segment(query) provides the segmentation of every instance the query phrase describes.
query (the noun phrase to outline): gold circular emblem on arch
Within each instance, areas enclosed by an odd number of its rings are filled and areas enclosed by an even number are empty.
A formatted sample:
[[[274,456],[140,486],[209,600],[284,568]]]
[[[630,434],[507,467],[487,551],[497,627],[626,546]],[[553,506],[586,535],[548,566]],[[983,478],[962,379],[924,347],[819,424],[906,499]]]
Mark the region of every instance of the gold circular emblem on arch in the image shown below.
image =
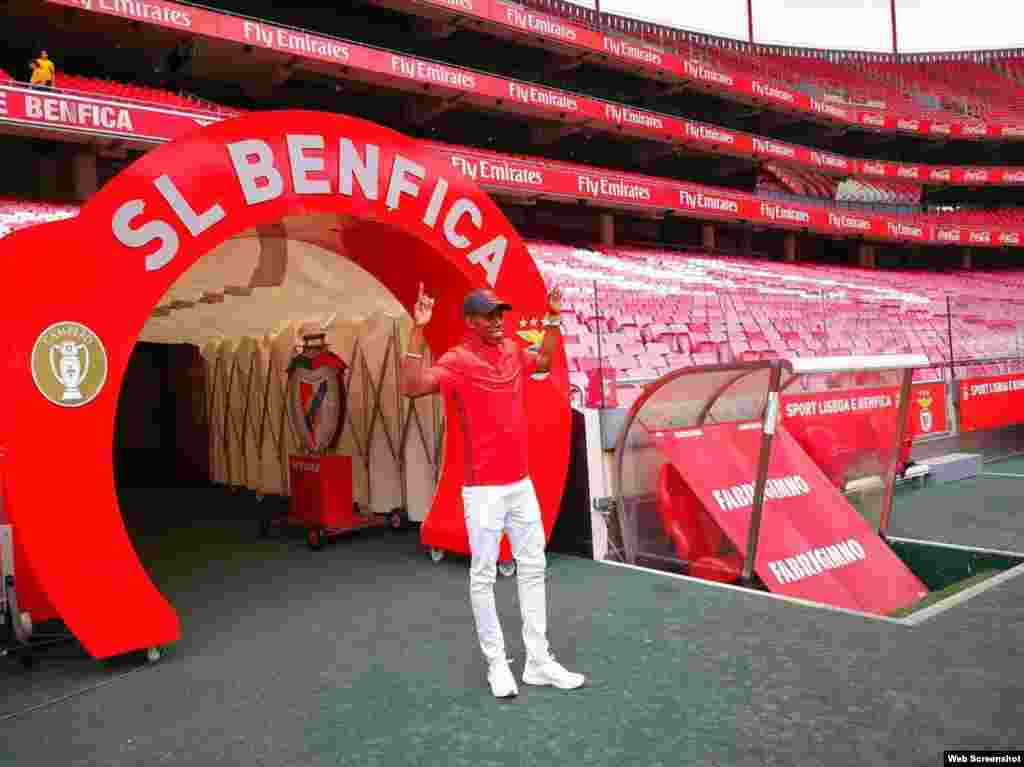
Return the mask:
[[[31,365],[33,380],[40,393],[50,402],[61,407],[79,407],[89,404],[98,396],[107,379],[108,360],[106,350],[96,333],[83,324],[72,321],[61,321],[48,326],[39,336],[34,344],[31,356]]]

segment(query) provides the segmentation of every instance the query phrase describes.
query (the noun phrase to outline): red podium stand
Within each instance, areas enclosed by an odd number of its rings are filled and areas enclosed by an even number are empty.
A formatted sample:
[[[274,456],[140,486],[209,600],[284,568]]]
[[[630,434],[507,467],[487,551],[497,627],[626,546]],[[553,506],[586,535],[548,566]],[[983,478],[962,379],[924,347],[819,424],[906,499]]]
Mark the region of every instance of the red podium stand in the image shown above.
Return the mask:
[[[361,514],[353,501],[352,460],[349,456],[293,456],[289,457],[291,496],[286,522],[307,528],[307,540],[311,548],[318,549],[322,547],[326,539],[358,529],[389,526],[396,530],[404,526],[405,521],[400,510],[393,511],[387,516]]]
[[[352,462],[350,456],[290,456],[289,461],[291,488],[290,518],[293,522],[310,527],[332,528],[346,526],[354,521],[352,482]]]

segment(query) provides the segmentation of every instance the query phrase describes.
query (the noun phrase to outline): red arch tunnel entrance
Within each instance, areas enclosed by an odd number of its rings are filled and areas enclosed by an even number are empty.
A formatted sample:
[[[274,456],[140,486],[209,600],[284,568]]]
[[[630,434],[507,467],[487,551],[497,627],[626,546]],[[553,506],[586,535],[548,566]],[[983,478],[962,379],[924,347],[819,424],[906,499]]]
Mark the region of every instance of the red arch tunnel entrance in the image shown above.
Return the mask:
[[[11,235],[0,244],[0,304],[5,308],[0,351],[5,396],[0,404],[0,468],[7,514],[14,525],[21,555],[48,601],[92,656],[102,658],[178,640],[181,628],[175,611],[153,585],[133,549],[118,507],[112,464],[115,413],[126,364],[143,326],[165,292],[186,269],[223,241],[251,227],[271,225],[290,215],[332,214],[346,218],[345,255],[379,280],[408,310],[415,302],[420,281],[438,301],[426,338],[436,353],[458,342],[462,334],[461,297],[470,288],[491,285],[516,307],[508,322],[542,317],[546,309],[545,284],[522,242],[498,207],[472,183],[420,149],[414,140],[365,121],[331,114],[289,111],[252,115],[210,126],[149,153],[118,176],[85,205],[77,219],[44,225]],[[564,361],[545,380],[529,381],[530,466],[550,536],[566,479],[570,424]],[[460,495],[462,468],[459,439],[448,439],[441,476],[422,534],[466,550]],[[63,343],[86,345],[91,362],[85,373],[60,357]]]

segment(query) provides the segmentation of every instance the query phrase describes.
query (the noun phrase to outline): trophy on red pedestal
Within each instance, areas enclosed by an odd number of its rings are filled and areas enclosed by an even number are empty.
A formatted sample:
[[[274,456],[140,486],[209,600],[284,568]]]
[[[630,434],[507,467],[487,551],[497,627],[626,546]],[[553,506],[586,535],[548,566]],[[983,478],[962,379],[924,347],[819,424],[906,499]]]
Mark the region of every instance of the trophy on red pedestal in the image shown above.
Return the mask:
[[[289,363],[287,393],[288,413],[295,434],[305,455],[320,456],[335,448],[342,432],[347,402],[344,376],[347,367],[344,361],[327,347],[325,330],[315,325],[306,325],[302,327],[303,347]]]
[[[289,363],[287,371],[287,413],[302,454],[289,456],[291,495],[288,522],[307,528],[307,540],[311,548],[320,549],[329,537],[361,528],[386,526],[400,529],[403,521],[362,513],[353,498],[352,457],[334,454],[343,431],[347,408],[346,363],[327,347],[325,330],[321,325],[307,324],[302,327],[303,345]]]

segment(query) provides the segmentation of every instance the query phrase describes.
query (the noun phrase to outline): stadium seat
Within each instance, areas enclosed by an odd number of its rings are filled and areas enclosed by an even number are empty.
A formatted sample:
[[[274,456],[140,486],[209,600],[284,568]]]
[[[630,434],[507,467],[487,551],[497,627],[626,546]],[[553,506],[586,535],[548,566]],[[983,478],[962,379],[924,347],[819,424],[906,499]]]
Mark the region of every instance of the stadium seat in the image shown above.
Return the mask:
[[[678,471],[671,463],[662,464],[659,476],[657,496],[657,505],[659,516],[680,560],[687,563],[689,575],[707,580],[730,583],[737,581],[742,573],[742,558],[739,554],[729,551],[730,547],[725,535],[704,509],[698,498],[682,479]]]
[[[947,55],[944,60],[907,61],[876,54],[868,56],[852,52],[752,46],[731,40],[680,34],[679,30],[648,22],[639,25],[633,19],[606,15],[606,19],[618,19],[623,33],[649,37],[659,46],[671,46],[681,58],[743,78],[754,78],[765,83],[801,92],[819,101],[842,107],[864,108],[895,114],[900,117],[949,121],[967,118],[1018,121],[1024,116],[1024,60],[998,55]],[[571,3],[553,3],[547,0],[523,0],[545,11],[579,21],[580,7]]]
[[[5,199],[0,199],[0,237],[4,237],[12,232],[38,224],[70,218],[78,215],[78,207],[71,205],[62,205]]]
[[[697,254],[664,251],[653,248],[549,248],[531,242],[530,249],[545,277],[592,294],[594,278],[601,284],[601,314],[615,330],[601,332],[601,353],[605,358],[623,356],[623,370],[647,369],[655,372],[735,360],[838,353],[878,354],[917,351],[939,365],[948,357],[946,294],[954,295],[959,308],[953,326],[958,339],[956,355],[997,356],[1016,349],[1017,299],[1022,293],[1024,278],[1008,271],[935,274],[889,270],[872,272],[830,265],[795,265],[738,258],[710,258]],[[569,356],[581,355],[572,370],[583,371],[597,356],[596,336],[582,329]],[[681,290],[711,291],[712,295],[680,293],[665,296],[663,288],[679,273]],[[656,277],[643,275],[636,267],[655,263],[664,271]],[[777,290],[797,286],[809,292],[803,298],[778,294]],[[573,268],[573,278],[550,270],[555,266]],[[831,300],[824,295],[825,289],[843,291],[843,296]],[[625,288],[616,280],[629,273],[631,287]],[[592,305],[583,314],[596,315]]]

